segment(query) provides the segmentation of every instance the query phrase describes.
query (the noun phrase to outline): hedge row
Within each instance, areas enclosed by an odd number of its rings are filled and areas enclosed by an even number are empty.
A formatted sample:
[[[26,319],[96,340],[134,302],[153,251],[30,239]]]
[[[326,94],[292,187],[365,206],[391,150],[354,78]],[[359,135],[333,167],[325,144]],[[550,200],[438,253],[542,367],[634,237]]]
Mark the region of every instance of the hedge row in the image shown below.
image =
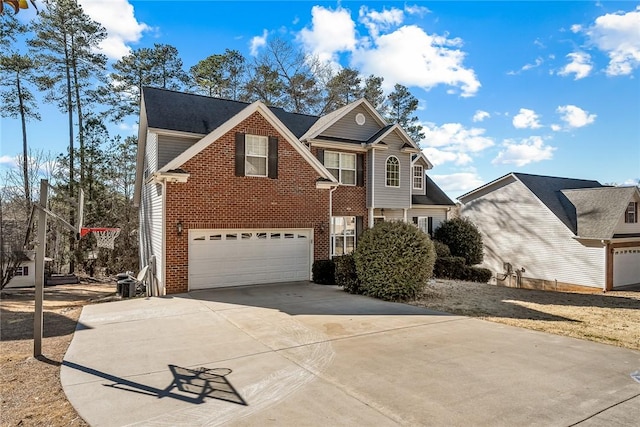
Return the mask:
[[[463,257],[442,257],[437,258],[434,267],[434,276],[439,278],[470,281],[486,283],[490,280],[492,273],[489,269],[466,265]]]

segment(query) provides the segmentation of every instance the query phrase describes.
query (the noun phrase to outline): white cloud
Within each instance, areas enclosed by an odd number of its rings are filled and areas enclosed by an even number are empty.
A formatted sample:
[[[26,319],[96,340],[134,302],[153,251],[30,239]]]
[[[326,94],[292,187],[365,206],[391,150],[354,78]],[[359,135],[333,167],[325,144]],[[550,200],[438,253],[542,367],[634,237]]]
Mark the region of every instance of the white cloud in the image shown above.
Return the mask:
[[[333,62],[336,60],[335,55],[337,52],[354,50],[356,45],[355,24],[351,18],[349,10],[340,8],[334,11],[320,6],[314,6],[312,9],[312,21],[311,28],[303,28],[298,36],[307,50],[316,55],[321,61],[328,62]]]
[[[10,167],[16,167],[17,165],[17,158],[14,156],[3,155],[1,156],[0,157],[0,165],[4,165]]]
[[[526,71],[538,67],[544,63],[544,60],[540,57],[538,57],[533,64],[526,64],[522,66],[520,70],[516,71],[508,71],[507,74],[510,75],[515,75],[519,74],[523,71]]]
[[[104,54],[111,59],[117,60],[130,53],[131,49],[129,44],[138,42],[142,36],[143,32],[152,30],[146,23],[138,22],[134,15],[134,7],[130,4],[128,0],[78,0],[85,13],[95,21],[103,25],[108,33],[108,37],[102,42],[100,46]]]
[[[456,123],[447,123],[440,126],[431,123],[422,124],[425,137],[422,141],[423,145],[431,147],[444,147],[449,151],[478,152],[494,145],[494,141],[491,138],[484,136],[485,129],[479,128],[465,128],[462,124]]]
[[[254,36],[250,41],[250,54],[253,56],[257,56],[259,48],[260,48],[266,45],[267,35],[268,37],[268,31],[264,28],[262,36]]]
[[[477,110],[472,118],[473,122],[481,122],[487,118],[490,118],[490,113],[487,112],[482,110]]]
[[[558,74],[563,76],[567,76],[571,74],[575,74],[574,79],[577,80],[588,76],[592,70],[593,66],[591,62],[591,58],[589,54],[582,52],[574,52],[567,55],[571,62],[564,67]]]
[[[592,43],[609,56],[609,64],[606,71],[609,76],[626,75],[631,74],[634,69],[640,66],[640,16],[640,5],[636,9],[626,13],[620,12],[608,14],[598,17],[593,25],[585,31]]]
[[[494,164],[513,164],[520,167],[530,163],[551,159],[556,148],[545,144],[542,138],[538,136],[533,136],[523,140],[519,143],[513,140],[505,140],[503,144],[505,148],[499,152],[497,156],[492,162]]]
[[[456,173],[444,175],[429,175],[440,188],[445,191],[450,193],[463,194],[484,184],[484,181],[474,172],[459,172],[461,173]]]
[[[558,131],[562,130],[562,127],[560,125],[556,124],[552,124],[551,127],[552,130],[557,132]]]
[[[531,129],[540,128],[541,126],[539,122],[539,116],[532,110],[524,108],[521,108],[518,114],[514,116],[512,122],[514,127],[519,129],[523,129],[527,128]]]
[[[427,147],[422,150],[425,155],[434,166],[437,166],[445,163],[452,162],[459,166],[466,165],[472,162],[472,158],[468,154],[461,152],[446,151],[433,147]]]
[[[412,15],[418,15],[421,17],[425,15],[426,14],[430,13],[430,10],[424,6],[414,5],[411,6],[405,5],[404,10],[407,14]]]
[[[373,38],[377,38],[381,30],[388,30],[401,24],[404,20],[404,11],[396,8],[392,8],[389,10],[384,9],[380,12],[375,10],[371,10],[366,6],[362,6],[359,11],[359,19],[362,24],[366,26],[370,34]]]
[[[575,24],[570,27],[570,28],[573,33],[577,33],[581,31],[582,30],[582,26],[579,24]]]
[[[463,97],[474,96],[481,85],[472,69],[466,68],[462,65],[466,54],[457,48],[463,43],[460,39],[427,34],[420,26],[408,25],[373,39],[371,45],[362,46],[353,52],[352,65],[366,75],[372,74],[384,77],[387,89],[398,83],[407,86],[417,86],[427,90],[442,84],[460,89]]]
[[[561,114],[561,120],[564,121],[569,128],[578,128],[583,127],[594,122],[597,116],[596,114],[590,114],[586,111],[576,106],[572,105],[566,105],[564,106],[559,106],[556,110],[557,113]]]

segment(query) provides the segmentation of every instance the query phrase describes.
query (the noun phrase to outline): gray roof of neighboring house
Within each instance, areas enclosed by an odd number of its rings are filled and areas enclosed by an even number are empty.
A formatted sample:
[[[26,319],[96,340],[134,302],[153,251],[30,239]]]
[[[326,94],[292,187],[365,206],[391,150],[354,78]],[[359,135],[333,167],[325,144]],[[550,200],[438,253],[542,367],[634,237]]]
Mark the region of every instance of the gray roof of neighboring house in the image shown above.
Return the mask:
[[[455,206],[455,203],[426,175],[426,195],[412,195],[412,205],[448,205]]]
[[[577,215],[577,236],[585,238],[606,239],[613,237],[616,226],[627,206],[632,198],[635,191],[637,191],[635,187],[602,187],[598,188],[589,188],[583,189],[561,190],[562,194],[568,199],[575,208]]]
[[[599,188],[603,187],[599,182],[592,180],[587,180],[555,177],[517,173],[512,173],[518,179],[534,193],[536,197],[544,203],[573,233],[577,235],[578,227],[577,228],[578,218],[576,209],[571,202],[566,196],[562,194],[562,190],[593,188]]]
[[[228,100],[149,87],[143,87],[143,94],[145,103],[148,127],[200,134],[208,134],[226,122],[245,108],[251,104],[243,102]],[[315,116],[287,112],[280,107],[268,107],[275,115],[296,137],[300,138],[319,118]]]

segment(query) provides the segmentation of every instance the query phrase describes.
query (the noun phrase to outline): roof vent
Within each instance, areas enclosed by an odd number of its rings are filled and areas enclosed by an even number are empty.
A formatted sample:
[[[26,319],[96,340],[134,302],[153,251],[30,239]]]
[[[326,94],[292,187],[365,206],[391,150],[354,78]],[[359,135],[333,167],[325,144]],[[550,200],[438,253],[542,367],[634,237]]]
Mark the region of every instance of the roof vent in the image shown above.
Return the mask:
[[[366,120],[365,115],[361,113],[357,113],[359,114],[356,114],[355,119],[356,123],[361,126],[365,124]]]

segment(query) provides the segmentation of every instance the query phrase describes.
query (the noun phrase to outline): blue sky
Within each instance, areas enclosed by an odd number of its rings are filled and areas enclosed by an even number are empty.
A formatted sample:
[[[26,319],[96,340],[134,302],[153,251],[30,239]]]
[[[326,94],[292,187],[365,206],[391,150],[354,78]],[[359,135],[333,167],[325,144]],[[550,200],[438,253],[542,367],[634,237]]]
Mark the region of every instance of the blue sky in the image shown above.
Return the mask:
[[[375,74],[385,78],[386,89],[398,82],[408,87],[420,101],[418,115],[427,137],[420,143],[434,167],[429,174],[452,198],[512,171],[597,180],[603,183],[632,184],[640,180],[640,2],[590,2],[568,1],[542,2],[401,2],[367,1],[362,2],[266,1],[262,2],[79,0],[88,14],[105,26],[110,36],[102,48],[113,62],[133,49],[162,42],[177,47],[186,69],[207,56],[235,48],[249,59],[263,48],[264,43],[275,36],[284,37],[337,66],[352,66],[364,75]],[[48,104],[41,107],[42,121],[28,123],[30,146],[62,153],[67,145],[64,115]],[[12,158],[21,151],[20,121],[2,117],[0,165],[11,168]],[[136,133],[136,120],[133,116],[112,130],[125,136]],[[18,14],[22,20],[30,19],[31,9]]]

